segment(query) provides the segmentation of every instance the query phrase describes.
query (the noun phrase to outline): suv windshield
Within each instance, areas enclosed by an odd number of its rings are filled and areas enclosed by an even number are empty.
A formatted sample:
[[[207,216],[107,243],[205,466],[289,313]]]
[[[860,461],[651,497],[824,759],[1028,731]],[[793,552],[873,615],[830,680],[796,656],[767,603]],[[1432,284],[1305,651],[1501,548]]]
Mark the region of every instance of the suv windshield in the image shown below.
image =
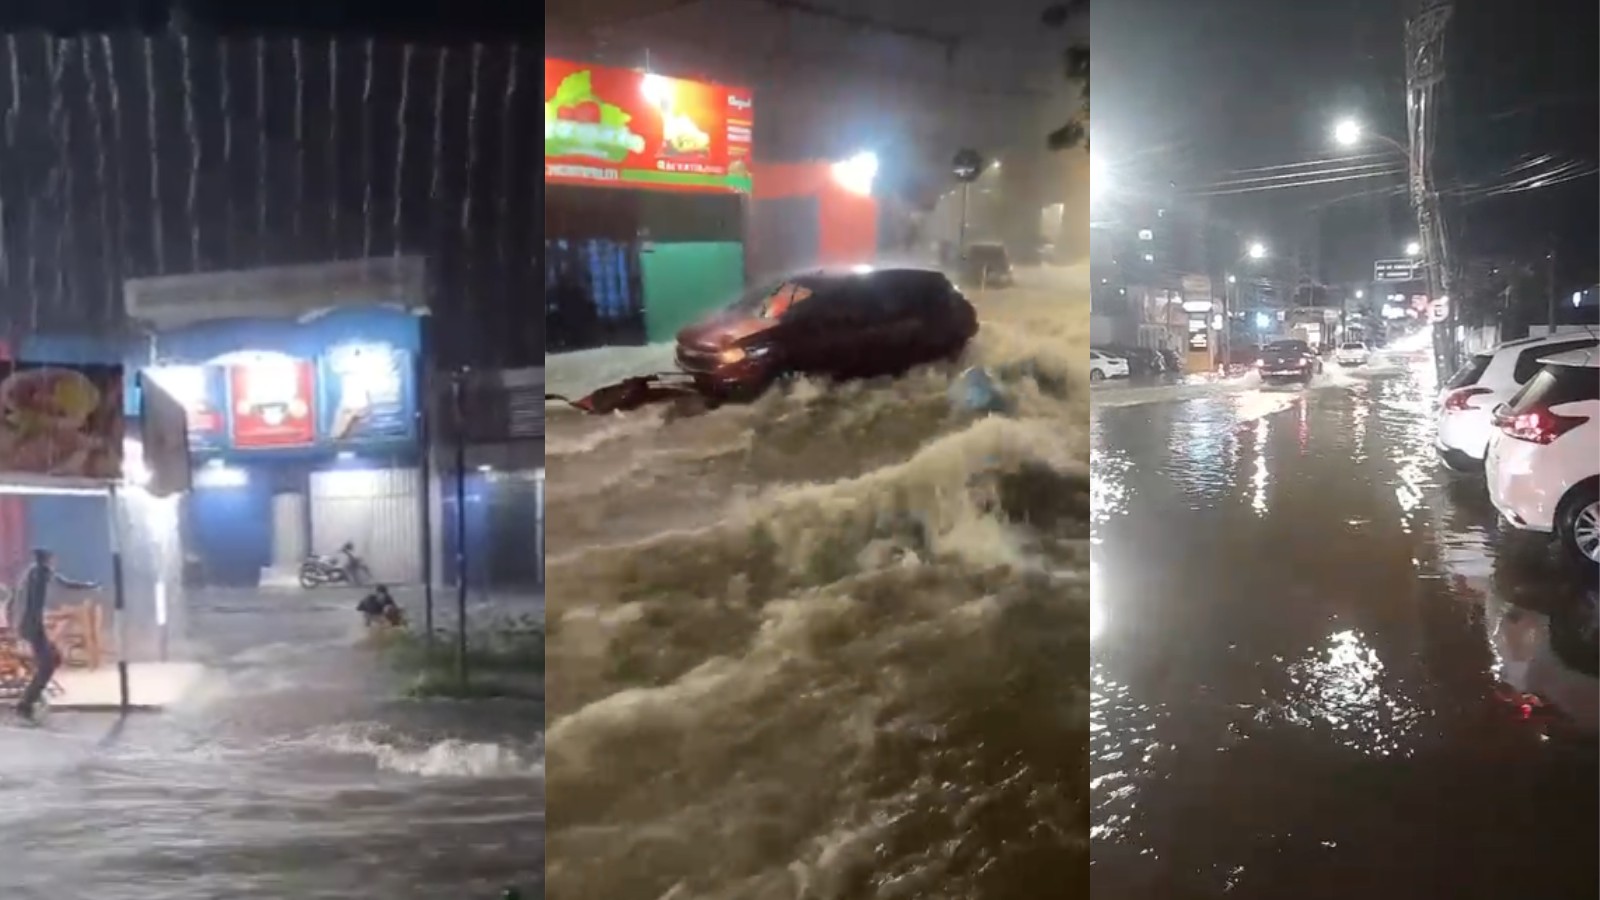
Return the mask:
[[[1350,342],[1342,345],[1340,349],[1349,350],[1361,350],[1365,349],[1365,344],[1358,342]]]
[[[770,283],[748,292],[728,307],[730,311],[765,319],[778,319],[794,306],[813,295],[812,287],[793,281],[786,280],[775,284]]]

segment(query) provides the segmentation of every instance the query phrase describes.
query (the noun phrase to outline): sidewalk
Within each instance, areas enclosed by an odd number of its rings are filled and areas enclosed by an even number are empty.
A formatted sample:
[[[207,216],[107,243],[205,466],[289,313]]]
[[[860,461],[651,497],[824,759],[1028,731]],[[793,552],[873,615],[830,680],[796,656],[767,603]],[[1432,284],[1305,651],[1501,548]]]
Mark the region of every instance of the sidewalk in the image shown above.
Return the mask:
[[[615,346],[548,355],[545,362],[546,393],[577,398],[599,387],[630,376],[674,370],[674,344],[664,342],[642,346]]]

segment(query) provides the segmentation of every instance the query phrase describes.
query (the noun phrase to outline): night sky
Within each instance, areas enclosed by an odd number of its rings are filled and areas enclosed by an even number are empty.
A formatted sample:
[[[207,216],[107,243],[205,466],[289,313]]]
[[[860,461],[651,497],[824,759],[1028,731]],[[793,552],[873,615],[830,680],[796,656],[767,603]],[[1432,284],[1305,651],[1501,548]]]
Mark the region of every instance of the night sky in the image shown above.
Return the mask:
[[[543,355],[540,253],[542,56],[537,48],[485,43],[436,44],[326,36],[252,38],[131,34],[54,38],[35,30],[0,40],[0,306],[12,334],[31,331],[114,332],[122,328],[120,286],[123,278],[415,253],[430,259],[444,356],[483,364],[536,364]]]
[[[1295,189],[1222,194],[1252,174],[1245,169],[1348,156],[1329,142],[1330,123],[1344,115],[1358,116],[1375,129],[1404,141],[1403,4],[1397,0],[1337,0],[1289,4],[1274,0],[1120,0],[1096,7],[1092,22],[1097,97],[1096,146],[1123,188],[1203,205],[1244,232],[1257,232],[1276,246],[1321,257],[1321,275],[1330,282],[1365,279],[1373,257],[1389,255],[1416,231],[1395,175]],[[1542,167],[1592,171],[1600,157],[1600,63],[1596,57],[1600,14],[1592,0],[1545,0],[1534,4],[1460,2],[1446,40],[1447,67],[1438,170],[1439,185],[1452,199],[1448,214],[1456,254],[1543,256],[1545,247],[1558,244],[1563,282],[1593,282],[1597,276],[1597,182],[1593,175],[1541,190],[1493,196],[1493,188],[1516,181],[1506,170],[1526,158],[1550,155]],[[1383,164],[1382,155],[1353,162]]]

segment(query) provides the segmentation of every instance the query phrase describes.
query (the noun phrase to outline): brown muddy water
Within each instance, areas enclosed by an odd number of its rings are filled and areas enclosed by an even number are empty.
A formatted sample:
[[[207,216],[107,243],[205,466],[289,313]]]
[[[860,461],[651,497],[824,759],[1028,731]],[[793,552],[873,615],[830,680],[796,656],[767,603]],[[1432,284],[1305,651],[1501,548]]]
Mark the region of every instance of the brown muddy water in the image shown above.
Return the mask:
[[[803,382],[753,404],[680,419],[657,409],[594,420],[551,410],[547,454],[549,520],[548,651],[548,896],[605,900],[823,898],[991,898],[1075,895],[1087,889],[1088,592],[1087,268],[1028,272],[1021,287],[975,298],[984,328],[962,364],[1007,369],[1016,415],[982,418],[954,412],[946,395],[961,366],[924,369],[897,380],[837,386]],[[584,387],[582,373],[553,359],[550,377]],[[615,359],[582,363],[614,375]]]

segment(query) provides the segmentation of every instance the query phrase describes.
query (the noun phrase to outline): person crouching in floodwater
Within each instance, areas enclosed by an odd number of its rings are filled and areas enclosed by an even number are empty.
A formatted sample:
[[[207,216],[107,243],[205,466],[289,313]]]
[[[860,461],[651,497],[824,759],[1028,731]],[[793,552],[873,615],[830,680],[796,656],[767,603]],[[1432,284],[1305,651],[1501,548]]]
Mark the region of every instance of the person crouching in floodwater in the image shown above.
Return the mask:
[[[405,614],[390,594],[386,586],[378,585],[373,592],[362,599],[356,609],[362,614],[364,623],[368,628],[381,627],[401,628],[405,625]]]

